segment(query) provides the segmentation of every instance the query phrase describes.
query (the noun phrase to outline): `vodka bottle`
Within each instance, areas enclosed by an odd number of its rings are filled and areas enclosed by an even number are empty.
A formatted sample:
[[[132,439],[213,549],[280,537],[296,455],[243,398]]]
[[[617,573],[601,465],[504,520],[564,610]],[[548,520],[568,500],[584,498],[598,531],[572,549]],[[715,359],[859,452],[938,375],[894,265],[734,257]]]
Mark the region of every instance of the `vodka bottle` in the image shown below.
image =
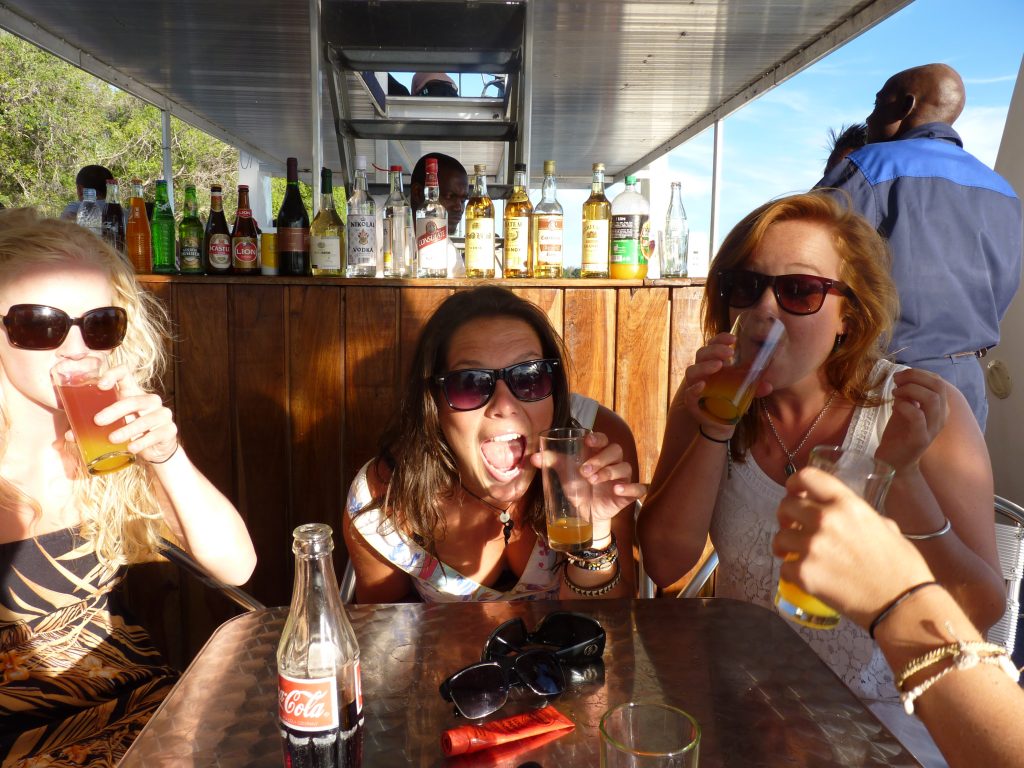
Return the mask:
[[[557,184],[555,176],[555,161],[547,159],[544,163],[544,178],[542,188],[542,198],[533,211],[531,233],[532,261],[532,272],[534,278],[558,278],[562,277],[563,255],[563,209],[556,199],[557,191]]]
[[[612,224],[612,250],[610,276],[617,279],[642,279],[646,277],[647,269],[647,261],[650,254],[649,202],[637,190],[637,179],[633,176],[626,176],[626,189],[616,197],[612,204],[611,212]]]
[[[413,223],[411,206],[403,191],[402,180],[402,165],[391,165],[389,171],[389,181],[390,191],[384,207],[383,228],[383,271],[385,277],[404,278],[412,277],[415,273],[415,249],[413,243]]]
[[[477,164],[474,168],[474,183],[470,198],[466,207],[466,229],[465,252],[466,274],[467,278],[493,278],[495,274],[494,238],[495,234],[494,219],[494,205],[488,195],[486,180],[486,164]]]
[[[377,265],[376,244],[376,211],[374,202],[367,189],[366,168],[366,158],[360,155],[356,159],[356,167],[353,192],[348,201],[347,208],[347,245],[348,251],[346,273],[347,277],[375,277]]]
[[[426,162],[426,175],[424,191],[425,201],[423,207],[415,212],[415,226],[418,266],[417,276],[423,278],[445,278],[448,274],[448,238],[447,211],[439,201],[439,191],[437,171],[438,167],[436,158],[428,158]]]

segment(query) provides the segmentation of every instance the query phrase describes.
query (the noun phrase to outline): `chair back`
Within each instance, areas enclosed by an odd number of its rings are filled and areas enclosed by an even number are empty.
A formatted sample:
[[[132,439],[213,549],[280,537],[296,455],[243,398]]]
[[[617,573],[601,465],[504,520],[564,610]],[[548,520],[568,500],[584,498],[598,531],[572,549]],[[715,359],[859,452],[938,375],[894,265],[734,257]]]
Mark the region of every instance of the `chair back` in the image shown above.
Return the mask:
[[[1006,611],[1003,616],[987,633],[987,641],[1004,646],[1012,655],[1015,650],[1020,618],[1020,604],[1019,599],[1022,580],[1024,576],[1024,508],[997,495],[995,495],[995,525],[997,549],[1003,576],[1006,582]]]
[[[222,593],[237,605],[246,611],[252,611],[266,608],[263,604],[243,590],[218,580],[184,550],[166,539],[161,537],[159,544],[161,554],[207,586]]]

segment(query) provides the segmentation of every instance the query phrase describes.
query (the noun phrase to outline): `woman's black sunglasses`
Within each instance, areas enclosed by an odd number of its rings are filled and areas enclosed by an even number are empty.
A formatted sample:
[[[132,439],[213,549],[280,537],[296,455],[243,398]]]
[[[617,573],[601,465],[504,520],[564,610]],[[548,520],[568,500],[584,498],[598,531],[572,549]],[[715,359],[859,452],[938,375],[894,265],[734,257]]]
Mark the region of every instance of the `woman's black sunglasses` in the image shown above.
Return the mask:
[[[127,329],[127,313],[123,308],[110,306],[89,310],[77,318],[72,318],[64,311],[50,306],[34,304],[18,304],[12,306],[2,318],[11,344],[19,348],[33,350],[50,350],[58,348],[65,340],[72,326],[79,325],[83,340],[87,347],[94,350],[110,350],[121,344],[125,337]]]
[[[556,611],[545,616],[533,632],[528,632],[525,622],[518,617],[505,622],[493,631],[484,646],[483,661],[497,660],[522,651],[529,645],[546,646],[561,662],[588,662],[600,659],[604,650],[606,635],[599,622],[587,615],[572,612]]]
[[[522,685],[539,696],[553,697],[562,693],[566,687],[565,676],[557,658],[551,652],[543,650],[532,650],[510,657],[502,657],[498,660],[479,662],[456,672],[442,682],[439,689],[442,698],[453,703],[458,713],[469,719],[478,719],[497,712],[506,704],[511,686]]]
[[[498,380],[503,380],[513,395],[522,402],[533,402],[542,400],[553,395],[555,376],[559,368],[559,361],[555,359],[541,359],[519,363],[502,369],[462,369],[435,376],[434,381],[441,389],[449,406],[456,411],[471,411],[482,407],[488,403],[494,394]]]
[[[788,313],[796,315],[811,315],[821,310],[827,293],[833,293],[854,299],[853,291],[843,282],[814,275],[798,274],[768,275],[748,270],[724,270],[717,273],[720,282],[719,293],[732,308],[744,308],[752,306],[760,299],[767,287],[771,287],[779,307]]]

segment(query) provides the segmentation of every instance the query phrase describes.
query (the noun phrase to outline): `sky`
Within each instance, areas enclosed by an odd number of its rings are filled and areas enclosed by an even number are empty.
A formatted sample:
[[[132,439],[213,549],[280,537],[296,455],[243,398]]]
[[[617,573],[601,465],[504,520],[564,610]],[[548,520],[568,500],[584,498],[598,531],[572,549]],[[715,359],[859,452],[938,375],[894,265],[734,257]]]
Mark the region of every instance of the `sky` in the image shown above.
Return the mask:
[[[964,140],[965,149],[990,166],[994,165],[1013,88],[1024,52],[1024,0],[916,0],[908,6],[722,121],[724,144],[722,161],[718,243],[747,212],[773,197],[810,188],[820,179],[827,156],[828,129],[864,120],[873,107],[874,97],[889,76],[909,67],[936,61],[953,66],[965,80],[967,107],[954,126]],[[669,153],[670,178],[682,181],[684,202],[691,227],[691,248],[706,246],[710,220],[712,132],[708,130]],[[652,230],[656,225],[663,212],[653,211]]]

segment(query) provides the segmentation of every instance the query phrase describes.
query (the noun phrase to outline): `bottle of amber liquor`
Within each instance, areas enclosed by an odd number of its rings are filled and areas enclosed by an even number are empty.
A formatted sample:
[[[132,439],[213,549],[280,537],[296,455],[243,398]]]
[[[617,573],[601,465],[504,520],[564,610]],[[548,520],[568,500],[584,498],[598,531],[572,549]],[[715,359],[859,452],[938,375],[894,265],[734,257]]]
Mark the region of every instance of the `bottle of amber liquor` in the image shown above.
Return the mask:
[[[504,237],[503,278],[527,278],[533,276],[530,267],[530,220],[533,209],[526,187],[527,166],[523,163],[516,163],[514,167],[513,186],[512,193],[505,206],[504,219]]]
[[[591,196],[583,204],[582,238],[582,253],[581,278],[607,278],[609,274],[611,205],[604,192],[605,178],[605,167],[603,163],[594,163],[592,167],[593,172]]]
[[[488,195],[486,179],[486,165],[478,164],[474,166],[474,182],[471,194],[466,207],[466,218],[467,222],[465,250],[466,278],[493,278],[495,274],[495,248],[494,205]]]
[[[562,277],[563,255],[563,209],[556,199],[557,185],[555,177],[555,161],[547,159],[544,163],[544,178],[542,188],[542,199],[534,209],[531,228],[532,270],[534,278],[558,278]]]

